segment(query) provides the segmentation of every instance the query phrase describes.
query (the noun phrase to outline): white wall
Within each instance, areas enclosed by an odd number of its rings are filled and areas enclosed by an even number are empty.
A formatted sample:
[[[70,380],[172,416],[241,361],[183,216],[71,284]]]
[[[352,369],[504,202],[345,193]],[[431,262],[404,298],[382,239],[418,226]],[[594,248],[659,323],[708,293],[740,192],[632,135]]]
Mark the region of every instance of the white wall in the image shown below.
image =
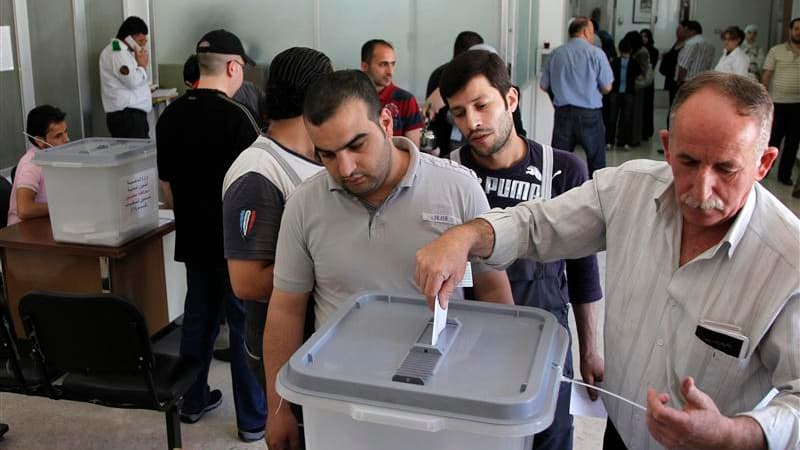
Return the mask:
[[[674,42],[675,32],[678,22],[680,0],[659,0],[656,13],[658,19],[653,30],[654,38],[657,48],[668,50]],[[618,0],[614,20],[615,24],[614,37],[617,44],[627,32],[640,30],[643,28],[650,28],[650,23],[633,23],[633,14],[634,0]]]
[[[613,0],[580,0],[577,6],[577,10],[571,12],[571,16],[582,16],[591,17],[591,12],[596,8],[601,8],[602,14],[599,23],[602,30],[611,30],[615,18],[613,14],[608,14],[613,7]]]
[[[547,94],[538,88],[540,77],[538,73],[529,83],[521,86],[523,102],[524,107],[526,103],[533,105],[531,117],[522,116],[526,124],[533,124],[528,127],[530,137],[539,142],[550,144],[552,136],[554,108]],[[566,25],[569,5],[568,0],[540,0],[539,4],[538,21],[538,44],[536,54],[540,61],[545,51],[543,47],[545,42],[549,42],[551,50],[563,44],[566,39]],[[537,63],[536,67],[541,71],[541,63]]]
[[[762,47],[768,48],[768,34],[770,18],[769,9],[761,2],[750,0],[732,0],[710,1],[695,1],[695,9],[692,13],[692,18],[701,22],[704,29],[704,35],[717,49],[717,57],[721,56],[723,47],[720,35],[723,30],[729,26],[736,25],[743,29],[747,24],[756,24],[759,29],[757,40]]]
[[[800,17],[800,0],[794,0],[792,12],[792,18],[795,18]]]

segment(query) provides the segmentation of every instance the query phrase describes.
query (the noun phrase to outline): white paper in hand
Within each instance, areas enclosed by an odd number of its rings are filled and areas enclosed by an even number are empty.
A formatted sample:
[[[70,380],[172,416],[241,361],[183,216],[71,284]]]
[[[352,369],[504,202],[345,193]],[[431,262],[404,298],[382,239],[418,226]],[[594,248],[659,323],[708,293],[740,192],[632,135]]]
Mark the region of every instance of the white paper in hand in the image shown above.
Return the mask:
[[[474,287],[473,280],[473,276],[470,262],[467,261],[464,275],[462,279],[458,284],[457,287]]]
[[[447,308],[443,308],[440,306],[438,294],[435,299],[434,316],[432,339],[431,345],[435,346],[438,340],[438,338],[441,332],[445,328],[447,320]],[[458,287],[473,287],[473,282],[472,276],[471,263],[467,262],[464,276],[457,286]]]
[[[438,340],[438,338],[442,330],[445,328],[447,319],[447,308],[442,308],[439,302],[438,294],[435,298],[434,317],[433,329],[431,345],[435,346]]]
[[[571,398],[569,412],[570,414],[580,416],[600,418],[604,419],[607,418],[607,413],[605,409],[603,401],[599,398],[595,401],[591,400],[585,387],[584,387],[573,384],[571,386]]]

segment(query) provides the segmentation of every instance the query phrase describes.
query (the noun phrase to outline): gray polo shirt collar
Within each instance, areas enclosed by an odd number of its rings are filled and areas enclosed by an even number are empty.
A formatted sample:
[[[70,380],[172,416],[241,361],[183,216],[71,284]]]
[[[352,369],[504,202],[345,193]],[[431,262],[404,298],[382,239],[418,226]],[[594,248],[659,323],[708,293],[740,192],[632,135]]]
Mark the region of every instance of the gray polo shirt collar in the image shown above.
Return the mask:
[[[396,191],[400,188],[412,187],[418,173],[421,160],[418,148],[411,140],[405,137],[400,136],[392,138],[392,142],[397,148],[410,154],[409,164],[406,173],[393,191]],[[328,189],[331,191],[346,191],[338,181],[326,170],[326,175],[328,182]]]

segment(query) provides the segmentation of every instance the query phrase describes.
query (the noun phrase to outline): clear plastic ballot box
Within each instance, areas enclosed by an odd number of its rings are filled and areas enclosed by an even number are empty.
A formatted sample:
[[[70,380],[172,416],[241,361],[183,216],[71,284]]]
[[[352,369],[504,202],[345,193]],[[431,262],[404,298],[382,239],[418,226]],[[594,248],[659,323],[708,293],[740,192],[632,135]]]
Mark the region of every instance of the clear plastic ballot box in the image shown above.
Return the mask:
[[[33,162],[43,167],[53,238],[57,241],[97,245],[117,246],[158,226],[158,181],[156,169],[156,149],[153,141],[140,139],[86,138],[36,153]]]
[[[551,313],[535,308],[495,304],[473,301],[451,301],[446,325],[435,346],[431,346],[432,315],[423,299],[368,293],[356,297],[346,304],[297,351],[279,372],[276,389],[285,400],[302,405],[307,450],[411,449],[452,450],[477,449],[530,450],[533,435],[552,423],[569,336]]]

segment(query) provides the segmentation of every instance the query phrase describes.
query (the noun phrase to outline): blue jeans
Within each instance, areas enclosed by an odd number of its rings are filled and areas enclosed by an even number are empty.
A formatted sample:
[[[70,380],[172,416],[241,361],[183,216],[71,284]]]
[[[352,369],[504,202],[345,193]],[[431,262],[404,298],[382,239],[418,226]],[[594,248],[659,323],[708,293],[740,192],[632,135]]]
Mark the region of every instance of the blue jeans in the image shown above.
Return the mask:
[[[202,369],[197,379],[186,394],[183,407],[189,411],[197,411],[207,406],[210,390],[208,383],[208,373],[215,340],[219,332],[221,314],[224,308],[230,331],[229,336],[231,351],[231,361],[230,366],[237,425],[240,430],[254,430],[265,426],[266,416],[266,405],[265,396],[255,377],[248,367],[244,341],[244,306],[241,300],[234,296],[225,264],[205,266],[190,264],[186,264],[188,290],[185,301],[180,353],[181,357],[194,359],[200,362]]]
[[[594,171],[606,167],[605,148],[605,127],[603,122],[602,109],[589,109],[570,106],[562,106],[555,109],[554,126],[551,146],[557,149],[573,152],[576,144],[581,144],[586,151],[588,171],[591,178]]]

